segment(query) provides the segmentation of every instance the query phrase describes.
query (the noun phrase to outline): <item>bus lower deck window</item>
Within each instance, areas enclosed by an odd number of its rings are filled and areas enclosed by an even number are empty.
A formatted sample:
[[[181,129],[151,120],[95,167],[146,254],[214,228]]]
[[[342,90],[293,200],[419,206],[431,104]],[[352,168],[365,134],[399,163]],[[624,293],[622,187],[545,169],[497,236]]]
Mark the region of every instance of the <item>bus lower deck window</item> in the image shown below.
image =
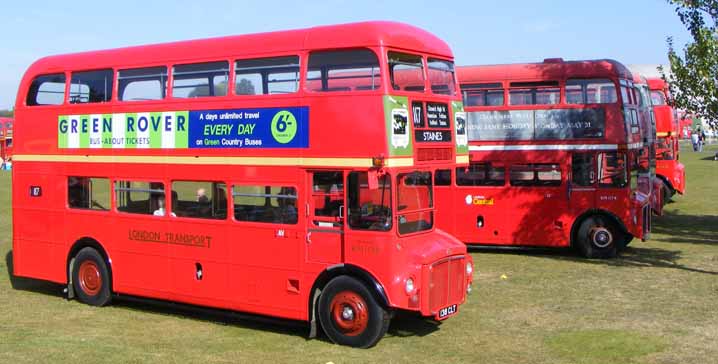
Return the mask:
[[[235,220],[239,221],[282,224],[296,224],[298,220],[297,201],[297,197],[296,188],[292,187],[260,185],[233,185],[232,190],[234,205],[234,212]]]
[[[435,186],[450,186],[452,182],[451,181],[451,170],[446,169],[444,170],[437,170],[435,173],[434,178],[434,182]]]
[[[172,211],[179,217],[186,217],[206,219],[226,219],[227,215],[227,198],[226,185],[221,182],[195,181],[174,181],[172,184]]]
[[[105,178],[98,178],[70,176],[67,183],[68,193],[68,207],[76,209],[86,209],[107,211],[110,207],[110,186],[109,179]]]
[[[114,189],[116,194],[116,198],[117,210],[121,212],[160,216],[166,216],[167,212],[166,207],[167,207],[163,183],[159,182],[133,181],[115,181]]]
[[[471,163],[468,168],[460,167],[456,169],[456,182],[458,186],[503,186],[505,183],[505,168],[494,166],[490,163]]]

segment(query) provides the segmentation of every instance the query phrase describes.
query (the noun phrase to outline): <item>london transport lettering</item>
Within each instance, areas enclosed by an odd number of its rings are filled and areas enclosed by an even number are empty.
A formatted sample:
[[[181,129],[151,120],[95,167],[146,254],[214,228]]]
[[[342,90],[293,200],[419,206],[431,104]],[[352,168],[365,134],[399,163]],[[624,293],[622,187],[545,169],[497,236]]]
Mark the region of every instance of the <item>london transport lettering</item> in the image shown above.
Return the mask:
[[[309,148],[309,107],[290,107],[288,108],[272,108],[155,112],[81,115],[61,115],[58,119],[58,147],[67,149],[88,148],[154,148],[171,149],[202,148]]]
[[[155,243],[168,244],[184,245],[209,248],[212,238],[211,236],[205,235],[199,235],[184,233],[162,232],[130,229],[128,232],[128,239],[135,241]]]

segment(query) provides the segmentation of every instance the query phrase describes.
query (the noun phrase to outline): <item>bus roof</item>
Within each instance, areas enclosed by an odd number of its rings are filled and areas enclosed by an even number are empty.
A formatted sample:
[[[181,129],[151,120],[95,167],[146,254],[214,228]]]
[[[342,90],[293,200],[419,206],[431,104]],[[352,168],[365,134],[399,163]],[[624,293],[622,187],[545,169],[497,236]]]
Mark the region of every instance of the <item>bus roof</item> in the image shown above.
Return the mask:
[[[296,52],[304,50],[349,48],[356,47],[386,46],[417,51],[450,58],[453,56],[449,46],[442,40],[425,30],[403,23],[384,21],[373,21],[338,25],[320,26],[303,29],[240,35],[139,46],[52,56],[40,59],[31,66],[26,74],[33,75],[79,69],[96,69],[107,68],[121,64],[125,66],[155,64],[166,62],[189,61],[199,59],[252,56],[282,52]]]
[[[457,67],[457,74],[460,83],[475,82],[496,82],[506,80],[557,80],[571,78],[590,78],[615,77],[633,80],[633,76],[629,69],[619,62],[610,59],[594,60],[565,61],[559,58],[545,60],[541,63],[532,63],[489,65],[463,66]]]
[[[660,78],[649,78],[647,79],[648,85],[650,90],[656,90],[665,91],[667,85],[666,84],[664,80]]]

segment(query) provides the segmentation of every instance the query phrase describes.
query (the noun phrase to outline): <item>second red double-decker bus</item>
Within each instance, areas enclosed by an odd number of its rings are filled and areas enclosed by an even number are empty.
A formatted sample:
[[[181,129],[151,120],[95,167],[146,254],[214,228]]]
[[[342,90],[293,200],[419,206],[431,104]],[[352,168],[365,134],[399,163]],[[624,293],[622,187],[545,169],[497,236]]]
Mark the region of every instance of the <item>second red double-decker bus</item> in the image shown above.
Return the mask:
[[[641,168],[642,173],[638,176],[641,186],[640,190],[649,191],[651,209],[653,213],[659,216],[663,214],[664,196],[664,183],[656,174],[656,150],[657,146],[656,129],[656,121],[651,101],[650,92],[646,78],[634,71],[634,84],[638,105],[638,114],[643,147],[640,151],[641,155],[640,159],[644,164],[648,162],[648,168]]]
[[[13,178],[13,254],[15,275],[67,284],[70,294],[92,305],[106,305],[114,295],[132,295],[307,321],[313,335],[319,325],[333,342],[358,347],[372,346],[385,334],[393,312],[401,309],[439,320],[454,316],[470,288],[473,266],[464,244],[435,226],[433,171],[468,164],[464,119],[451,50],[443,41],[420,29],[400,23],[368,22],[271,33],[228,37],[48,57],[35,62],[23,77],[16,104],[16,151]]]
[[[575,246],[587,257],[611,257],[635,237],[646,238],[650,230],[649,189],[639,182],[639,175],[649,168],[643,148],[638,112],[638,97],[630,71],[620,63],[610,60],[566,62],[560,59],[550,59],[541,63],[459,67],[457,71],[467,113],[467,129],[471,166],[436,172],[438,225],[468,244],[560,247]]]
[[[0,168],[4,168],[10,164],[12,160],[13,150],[13,119],[9,118],[0,118]]]
[[[651,97],[656,123],[657,148],[656,149],[656,173],[663,183],[664,196],[663,197],[664,202],[668,202],[677,191],[680,195],[685,193],[685,167],[680,161],[680,147],[679,143],[680,135],[682,131],[681,124],[676,111],[668,104],[669,94],[665,81],[662,79],[647,79],[650,90]]]

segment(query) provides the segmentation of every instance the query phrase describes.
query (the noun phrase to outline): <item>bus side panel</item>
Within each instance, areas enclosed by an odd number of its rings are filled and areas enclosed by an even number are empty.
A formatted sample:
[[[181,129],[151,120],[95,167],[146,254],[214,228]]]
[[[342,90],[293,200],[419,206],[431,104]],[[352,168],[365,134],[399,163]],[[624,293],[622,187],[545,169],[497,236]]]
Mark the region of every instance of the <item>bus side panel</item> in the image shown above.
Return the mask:
[[[231,264],[227,295],[242,310],[256,313],[277,315],[288,318],[299,319],[306,319],[306,293],[311,287],[312,282],[302,281],[300,263],[304,254],[304,240],[299,228],[301,220],[298,225],[282,226],[271,224],[247,223],[232,223],[227,239]]]
[[[15,165],[13,175],[13,233],[14,239],[13,246],[14,274],[21,276],[47,280],[62,283],[66,282],[64,249],[61,244],[62,230],[65,224],[63,212],[58,206],[64,206],[64,196],[62,192],[62,185],[55,176],[59,172],[52,169],[52,165],[44,165],[28,162],[20,162]]]
[[[506,221],[508,230],[512,232],[511,240],[515,245],[532,246],[564,246],[568,245],[564,232],[565,228],[562,216],[566,208],[565,187],[512,187],[513,198],[509,197],[507,201],[501,201],[511,207],[513,218]]]
[[[457,213],[458,209],[463,207],[456,205],[454,194],[455,188],[451,186],[435,186],[434,191],[434,205],[436,210],[434,218],[436,223],[436,227],[441,229],[458,238],[460,227],[457,227],[456,222],[458,218]]]

